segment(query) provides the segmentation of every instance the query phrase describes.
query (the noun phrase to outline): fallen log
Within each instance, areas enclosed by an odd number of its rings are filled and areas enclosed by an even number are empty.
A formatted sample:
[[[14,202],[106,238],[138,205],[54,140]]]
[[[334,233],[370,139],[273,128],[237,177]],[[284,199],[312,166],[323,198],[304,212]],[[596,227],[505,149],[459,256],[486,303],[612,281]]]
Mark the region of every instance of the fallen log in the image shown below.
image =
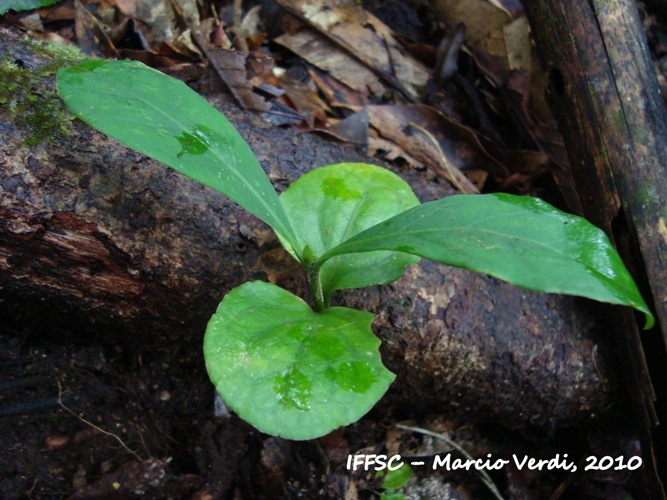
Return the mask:
[[[28,299],[35,313],[73,311],[72,317],[113,336],[116,343],[150,343],[153,335],[168,336],[175,342],[200,343],[207,320],[225,293],[246,281],[263,278],[306,298],[308,287],[302,269],[283,251],[270,229],[221,195],[125,148],[77,121],[72,135],[29,147],[23,144],[29,131],[15,124],[15,118],[1,111],[0,120],[0,295],[5,304]],[[386,364],[399,378],[379,407],[393,410],[407,404],[415,412],[427,408],[443,412],[449,417],[480,421],[497,420],[508,426],[540,425],[563,426],[590,418],[621,400],[613,370],[615,355],[603,317],[608,308],[583,299],[527,292],[489,277],[424,261],[392,285],[339,293],[335,302],[377,313],[374,329],[383,340],[382,352]],[[210,101],[232,121],[249,143],[279,191],[308,170],[327,163],[367,161],[357,152],[314,136],[272,127],[257,116],[240,111],[221,96]],[[409,183],[423,202],[452,194],[452,189],[419,173],[393,169]],[[0,31],[6,46],[9,35]]]

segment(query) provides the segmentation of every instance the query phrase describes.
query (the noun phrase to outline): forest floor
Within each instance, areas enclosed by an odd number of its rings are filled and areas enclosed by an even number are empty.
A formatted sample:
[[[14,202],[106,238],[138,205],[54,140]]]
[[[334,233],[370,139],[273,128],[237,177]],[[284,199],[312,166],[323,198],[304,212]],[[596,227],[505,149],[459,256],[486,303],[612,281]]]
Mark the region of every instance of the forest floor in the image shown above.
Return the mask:
[[[511,498],[646,498],[647,480],[641,467],[635,471],[607,469],[583,472],[588,456],[630,457],[642,455],[636,431],[625,426],[624,405],[619,405],[603,416],[569,427],[506,429],[501,422],[470,423],[450,420],[436,412],[416,413],[407,408],[390,413],[375,409],[358,422],[313,441],[296,442],[264,435],[214,403],[214,389],[206,373],[200,338],[174,340],[166,331],[135,338],[77,319],[77,312],[52,303],[40,304],[40,297],[1,297],[0,306],[0,497],[5,498],[174,498],[221,499],[326,498],[352,500],[359,498],[458,499]],[[274,8],[265,8],[257,21],[246,13],[245,32],[256,84],[278,97],[270,107],[239,91],[234,97],[279,126],[292,126],[296,136],[306,130],[349,141],[350,147],[380,154],[406,168],[430,170],[446,154],[455,167],[432,175],[449,180],[463,192],[503,190],[540,195],[567,208],[566,179],[551,174],[546,164],[562,162],[562,151],[547,150],[545,145],[555,132],[546,128],[532,134],[528,117],[505,110],[517,120],[507,127],[502,113],[488,117],[494,102],[478,102],[491,92],[487,87],[473,92],[459,78],[444,93],[433,89],[432,72],[458,56],[458,48],[445,58],[418,30],[431,31],[455,46],[458,32],[453,23],[410,3],[374,2],[366,7],[391,25],[392,16],[406,21],[402,44],[412,37],[414,53],[427,53],[413,64],[418,84],[406,77],[384,78],[371,71],[365,95],[349,90],[285,49],[297,50],[298,16],[280,20],[274,3]],[[210,67],[205,49],[197,54],[184,45],[159,42],[156,33],[161,26],[127,22],[140,4],[126,0],[107,0],[99,2],[64,2],[41,10],[0,16],[0,22],[44,39],[77,41],[84,50],[99,56],[136,58],[193,83]],[[344,120],[370,105],[414,102],[411,86],[427,88],[429,109],[411,117],[438,137],[444,152],[428,140],[419,144],[386,121],[383,137],[372,128],[359,136],[354,122]],[[499,494],[477,470],[448,470],[431,467],[435,458],[454,451],[452,440],[477,458],[501,450],[504,457],[547,456],[578,465],[579,474],[560,467],[531,472],[511,464],[488,473]],[[350,454],[394,454],[424,460],[405,487],[395,490],[384,488],[382,474],[347,468]],[[501,80],[508,75],[493,62],[483,60],[481,47],[475,56],[465,53],[460,71],[478,86],[480,68]],[[646,16],[657,66],[667,52],[658,18]],[[452,126],[458,139],[449,142],[438,135],[440,114],[434,126],[434,109],[458,118]],[[288,70],[288,79],[274,79],[258,49],[263,45],[272,47],[272,57]],[[235,37],[210,21],[208,38],[220,50]],[[201,20],[232,17],[232,5],[217,5],[216,17],[200,8]],[[100,41],[98,30],[102,20],[122,32]],[[508,151],[522,151],[521,169],[508,169]],[[521,19],[514,2],[497,2],[505,6],[513,22]],[[507,60],[520,58],[520,44],[505,47]],[[176,11],[179,29],[192,22],[191,14]],[[444,437],[440,439],[398,426],[427,428]],[[521,87],[526,93],[539,82],[527,78]],[[215,69],[224,81],[227,59]],[[463,158],[476,157],[474,168],[466,169]],[[522,140],[511,135],[518,129],[530,132]],[[317,59],[317,54],[301,52],[299,57]],[[390,117],[405,119],[395,107]],[[284,1],[296,10],[301,3]],[[532,112],[544,112],[539,102]],[[338,79],[351,77],[343,70]]]

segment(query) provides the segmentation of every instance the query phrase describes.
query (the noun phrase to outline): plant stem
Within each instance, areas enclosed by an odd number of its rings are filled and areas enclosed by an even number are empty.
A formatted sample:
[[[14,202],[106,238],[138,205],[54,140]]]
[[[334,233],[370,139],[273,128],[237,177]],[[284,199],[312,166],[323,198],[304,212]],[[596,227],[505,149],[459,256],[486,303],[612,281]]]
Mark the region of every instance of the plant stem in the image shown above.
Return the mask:
[[[316,310],[320,312],[328,308],[327,302],[325,299],[320,279],[319,270],[312,268],[308,267],[306,270],[308,280],[314,300],[315,300]]]

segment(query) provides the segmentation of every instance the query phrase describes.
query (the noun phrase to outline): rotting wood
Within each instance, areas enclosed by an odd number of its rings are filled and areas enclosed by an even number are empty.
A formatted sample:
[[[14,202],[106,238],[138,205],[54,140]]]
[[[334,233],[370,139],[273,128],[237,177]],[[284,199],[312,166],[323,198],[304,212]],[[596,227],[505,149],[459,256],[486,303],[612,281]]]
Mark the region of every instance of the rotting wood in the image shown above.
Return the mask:
[[[638,239],[658,318],[667,343],[667,242],[667,147],[667,117],[635,4],[627,0],[612,2],[580,2],[572,0],[540,0],[527,3],[527,8],[538,44],[550,75],[550,97],[566,143],[586,217],[612,235],[612,225],[622,209],[634,235]]]
[[[0,113],[0,299],[33,298],[35,314],[57,307],[72,311],[83,322],[118,336],[118,343],[149,342],[152,335],[170,335],[176,341],[201,337],[206,321],[226,292],[248,280],[266,279],[304,297],[308,288],[298,264],[283,251],[268,228],[220,195],[126,148],[77,122],[72,136],[29,148],[22,145],[26,131],[14,125],[8,116]],[[390,286],[343,292],[336,303],[370,310],[378,315],[373,327],[384,342],[382,349],[385,362],[399,377],[379,408],[402,407],[436,409],[453,418],[502,421],[506,426],[545,425],[560,427],[593,417],[619,401],[613,371],[614,357],[603,317],[608,308],[582,299],[527,292],[488,277],[424,261]],[[315,166],[345,161],[366,161],[357,152],[314,136],[271,127],[258,118],[220,99],[211,101],[225,113],[248,141],[279,191]],[[451,188],[412,172],[400,171],[423,202],[452,194]]]
[[[635,3],[628,0],[613,1],[534,0],[525,3],[536,44],[549,76],[548,95],[566,145],[585,216],[604,230],[616,243],[622,256],[640,278],[645,274],[649,284],[658,326],[653,332],[643,332],[643,336],[658,335],[661,327],[663,342],[667,345],[667,233],[665,223],[667,216],[667,118]],[[616,337],[623,359],[619,366],[644,431],[642,438],[644,446],[648,448],[646,465],[653,474],[654,498],[665,498],[652,459],[652,447],[648,427],[658,421],[653,404],[655,399],[637,326],[631,312],[615,312],[615,323],[619,328]]]

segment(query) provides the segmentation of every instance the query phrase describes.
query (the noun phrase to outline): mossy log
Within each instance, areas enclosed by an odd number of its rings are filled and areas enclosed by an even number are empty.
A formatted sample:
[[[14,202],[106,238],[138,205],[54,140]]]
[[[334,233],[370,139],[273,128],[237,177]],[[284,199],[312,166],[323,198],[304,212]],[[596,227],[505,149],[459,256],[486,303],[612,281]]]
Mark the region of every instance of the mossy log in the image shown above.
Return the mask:
[[[306,298],[308,291],[304,273],[279,245],[270,229],[221,195],[182,176],[75,121],[72,135],[29,147],[23,142],[30,131],[16,125],[14,116],[0,112],[0,290],[3,310],[19,302],[28,304],[34,314],[75,319],[88,331],[113,336],[118,344],[150,343],[153,336],[169,336],[175,342],[201,340],[206,322],[225,293],[248,280],[268,280]],[[423,261],[392,285],[338,293],[335,302],[377,313],[374,329],[383,341],[382,353],[386,364],[399,378],[379,407],[409,414],[425,409],[441,411],[453,418],[500,422],[512,428],[532,424],[560,427],[589,418],[621,400],[616,388],[610,326],[603,320],[608,308],[583,299],[528,292],[482,275]],[[209,100],[230,119],[249,143],[279,192],[311,168],[329,163],[368,161],[356,151],[313,135],[274,127],[255,115],[241,111],[222,96]],[[420,173],[392,168],[411,185],[422,202],[452,194],[452,189]]]

